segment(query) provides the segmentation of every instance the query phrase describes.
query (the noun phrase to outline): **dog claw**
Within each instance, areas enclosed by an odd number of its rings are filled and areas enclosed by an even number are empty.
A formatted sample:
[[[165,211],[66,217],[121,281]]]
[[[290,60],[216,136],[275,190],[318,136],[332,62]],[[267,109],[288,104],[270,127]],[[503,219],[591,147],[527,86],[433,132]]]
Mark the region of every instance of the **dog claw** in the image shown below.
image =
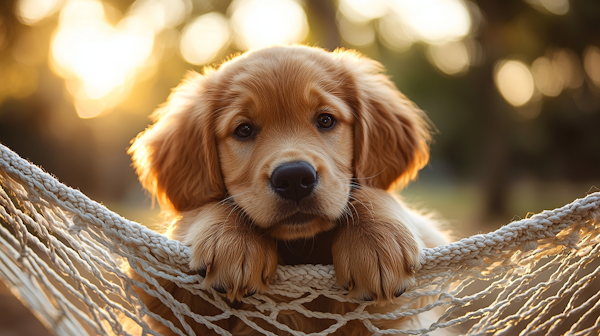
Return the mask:
[[[343,286],[344,289],[348,291],[352,291],[354,287],[354,283],[353,279],[350,279],[349,283],[348,284]]]
[[[364,297],[360,300],[365,301],[373,301],[373,297],[370,295],[368,295]]]
[[[227,289],[222,285],[213,285],[212,288],[217,292],[221,294],[225,294],[227,293]]]

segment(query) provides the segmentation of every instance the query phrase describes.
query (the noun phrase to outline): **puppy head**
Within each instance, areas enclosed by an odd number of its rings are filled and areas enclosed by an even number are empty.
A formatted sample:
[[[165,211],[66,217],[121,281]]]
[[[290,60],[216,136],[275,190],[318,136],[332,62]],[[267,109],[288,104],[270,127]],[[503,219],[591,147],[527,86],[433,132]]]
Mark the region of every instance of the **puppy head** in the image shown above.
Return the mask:
[[[336,222],[349,212],[348,205],[351,189],[358,184],[383,189],[408,182],[427,161],[429,134],[427,123],[421,111],[396,90],[392,83],[382,74],[380,64],[349,51],[329,53],[317,48],[295,46],[269,48],[250,52],[226,62],[217,70],[208,70],[204,75],[192,74],[171,94],[167,103],[154,114],[155,124],[136,138],[130,150],[138,174],[144,186],[158,197],[160,204],[178,212],[190,210],[214,201],[224,201],[239,207],[252,223],[279,239],[293,239],[311,236],[334,227]]]

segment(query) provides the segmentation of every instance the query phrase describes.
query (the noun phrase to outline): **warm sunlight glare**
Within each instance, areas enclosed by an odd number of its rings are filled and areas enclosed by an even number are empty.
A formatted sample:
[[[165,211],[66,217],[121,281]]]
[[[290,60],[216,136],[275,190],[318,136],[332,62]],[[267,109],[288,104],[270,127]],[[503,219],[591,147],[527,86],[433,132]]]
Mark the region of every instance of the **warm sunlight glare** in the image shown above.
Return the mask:
[[[460,40],[468,34],[471,28],[471,18],[468,10],[464,2],[460,0],[391,0],[391,7],[406,25],[411,28],[416,38],[428,43],[435,44],[442,44],[446,42]]]
[[[173,27],[185,19],[190,7],[188,2],[180,0],[166,2],[159,0],[139,0],[134,3],[129,14],[124,16],[115,27],[106,20],[103,3],[96,0],[69,0],[61,10],[59,26],[53,37],[51,49],[51,65],[58,74],[65,78],[68,91],[73,95],[75,106],[80,117],[85,118],[92,118],[113,107],[126,97],[138,71],[146,66],[152,54],[155,34],[166,28]]]
[[[230,34],[227,19],[221,14],[213,12],[201,16],[195,19],[184,28],[180,42],[180,51],[185,60],[191,64],[202,65],[209,63],[218,55],[220,51],[226,47],[230,39]]]
[[[341,0],[339,4],[339,8],[343,15],[352,21],[359,22],[366,22],[380,17],[384,15],[388,9],[389,1],[387,0]]]
[[[502,60],[496,64],[494,77],[495,83],[499,91],[506,101],[516,107],[521,106],[529,102],[533,95],[534,91],[534,83],[532,75],[527,65],[520,61],[516,60]]]
[[[20,22],[27,25],[31,25],[36,23],[50,16],[56,12],[59,8],[63,1],[64,0],[18,0],[15,9],[15,13]]]
[[[227,11],[231,16],[231,21],[236,37],[236,44],[240,49],[245,50],[267,46],[274,44],[287,44],[300,42],[305,39],[308,33],[308,25],[306,15],[299,3],[293,0],[234,0]]]
[[[378,32],[382,43],[389,49],[400,52],[407,50],[413,43],[413,37],[408,32],[409,29],[402,21],[394,11],[390,11],[384,16],[378,20]]]
[[[428,59],[439,69],[443,72],[450,75],[455,75],[463,73],[467,71],[470,64],[469,52],[463,41],[452,41],[454,42],[449,42],[439,45],[433,44],[428,47],[427,54]]]
[[[600,88],[600,49],[595,46],[588,46],[584,52],[584,67],[588,76],[596,86]]]

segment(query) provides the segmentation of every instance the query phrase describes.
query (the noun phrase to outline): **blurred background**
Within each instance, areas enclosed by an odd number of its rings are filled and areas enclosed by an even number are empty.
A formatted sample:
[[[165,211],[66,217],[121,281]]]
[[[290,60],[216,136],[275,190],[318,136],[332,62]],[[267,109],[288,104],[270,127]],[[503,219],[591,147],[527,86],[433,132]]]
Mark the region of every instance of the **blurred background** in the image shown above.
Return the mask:
[[[596,0],[338,0],[222,0],[1,0],[0,5],[0,142],[82,192],[126,217],[152,227],[161,219],[134,176],[126,150],[131,139],[149,124],[148,117],[190,69],[201,72],[204,65],[219,63],[232,54],[276,43],[302,43],[332,50],[339,47],[352,48],[383,63],[397,87],[426,111],[437,128],[430,162],[417,181],[401,192],[405,199],[416,206],[434,211],[449,221],[457,238],[491,230],[514,219],[560,206],[598,189],[600,178],[600,3]],[[3,334],[32,334],[8,329]],[[0,287],[0,297],[8,297],[6,290]],[[15,323],[16,319],[6,318],[7,323]]]

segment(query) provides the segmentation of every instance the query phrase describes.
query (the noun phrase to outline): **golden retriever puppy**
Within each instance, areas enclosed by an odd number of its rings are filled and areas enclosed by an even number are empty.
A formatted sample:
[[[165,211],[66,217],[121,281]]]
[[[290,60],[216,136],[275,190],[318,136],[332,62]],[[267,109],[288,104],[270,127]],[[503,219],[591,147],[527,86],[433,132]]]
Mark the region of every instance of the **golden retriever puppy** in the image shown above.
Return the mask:
[[[414,178],[428,160],[430,134],[428,122],[422,111],[400,93],[382,72],[382,65],[353,51],[326,52],[322,49],[302,46],[282,46],[251,51],[227,61],[218,68],[207,68],[204,74],[190,73],[153,115],[154,124],[137,137],[129,150],[141,182],[173,216],[174,220],[165,233],[191,247],[190,267],[204,277],[203,288],[212,288],[226,296],[233,304],[244,297],[266,291],[278,264],[334,264],[339,286],[346,289],[350,298],[377,302],[371,309],[380,312],[391,311],[400,304],[402,294],[413,282],[414,269],[419,263],[420,249],[446,243],[432,222],[407,208],[386,190],[401,187]],[[176,299],[187,304],[195,312],[212,315],[220,313],[203,300],[164,280],[164,285]],[[356,305],[320,298],[307,305],[310,309],[340,313],[353,310]],[[306,332],[320,331],[327,327],[298,314],[284,316],[286,324]],[[429,315],[376,324],[388,327],[423,327],[437,318],[431,311]],[[180,326],[176,317],[155,298],[145,295],[143,299],[151,310]],[[257,333],[238,319],[220,323],[237,335]],[[355,321],[338,330],[339,335],[369,335],[361,321]],[[210,330],[197,323],[191,323],[197,335],[210,334]],[[168,329],[156,324],[157,331],[171,333]],[[272,327],[262,326],[279,334],[286,334]]]

